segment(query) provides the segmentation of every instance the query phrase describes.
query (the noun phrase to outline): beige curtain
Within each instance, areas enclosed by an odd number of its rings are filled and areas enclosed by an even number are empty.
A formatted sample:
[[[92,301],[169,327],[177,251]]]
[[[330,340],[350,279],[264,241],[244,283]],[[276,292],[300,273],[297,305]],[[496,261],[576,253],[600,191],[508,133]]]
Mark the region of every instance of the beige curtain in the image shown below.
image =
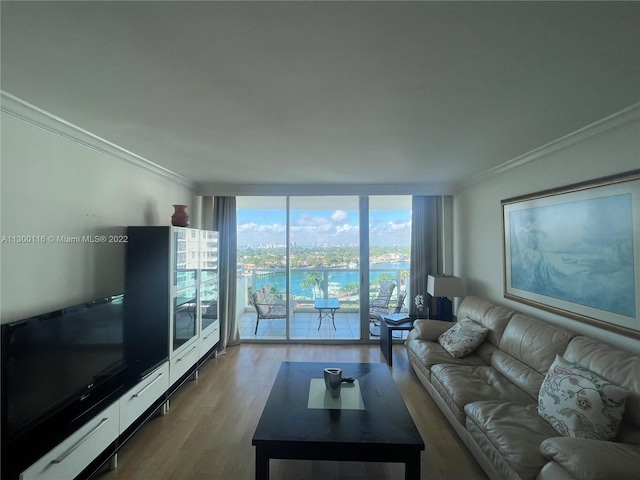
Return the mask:
[[[218,352],[223,354],[228,346],[240,344],[240,337],[236,312],[236,294],[237,288],[236,267],[237,263],[236,208],[236,197],[214,197],[213,208],[213,229],[219,232],[219,279],[220,341]]]
[[[413,298],[407,300],[410,314],[421,316],[426,314],[426,310],[418,311],[414,300],[416,295],[422,294],[425,302],[425,307],[428,307],[432,317],[435,310],[435,302],[426,294],[427,282],[427,276],[430,274],[434,275],[442,271],[442,267],[439,263],[442,257],[441,232],[442,220],[441,216],[442,208],[442,198],[438,196],[413,196],[412,201],[411,261],[409,283]]]

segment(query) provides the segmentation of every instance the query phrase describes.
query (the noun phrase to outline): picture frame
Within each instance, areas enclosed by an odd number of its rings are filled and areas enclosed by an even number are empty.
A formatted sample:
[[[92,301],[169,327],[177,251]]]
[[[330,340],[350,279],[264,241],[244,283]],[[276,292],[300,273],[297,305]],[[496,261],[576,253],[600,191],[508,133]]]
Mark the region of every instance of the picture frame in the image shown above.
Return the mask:
[[[504,297],[634,338],[640,337],[640,169],[554,189],[502,200],[503,260]]]

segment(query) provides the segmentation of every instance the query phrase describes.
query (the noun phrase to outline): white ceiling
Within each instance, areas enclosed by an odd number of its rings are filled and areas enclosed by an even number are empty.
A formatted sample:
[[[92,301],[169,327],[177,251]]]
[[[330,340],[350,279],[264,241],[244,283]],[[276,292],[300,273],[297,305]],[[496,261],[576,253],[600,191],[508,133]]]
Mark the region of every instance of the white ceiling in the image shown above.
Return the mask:
[[[1,89],[195,182],[230,186],[252,184],[456,184],[640,101],[640,2],[26,2],[1,2]]]

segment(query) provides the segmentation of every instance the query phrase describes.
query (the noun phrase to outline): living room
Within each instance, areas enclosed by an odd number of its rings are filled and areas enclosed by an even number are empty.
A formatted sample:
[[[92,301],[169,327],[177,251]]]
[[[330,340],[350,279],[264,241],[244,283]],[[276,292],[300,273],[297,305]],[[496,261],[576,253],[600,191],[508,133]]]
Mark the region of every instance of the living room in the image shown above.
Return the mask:
[[[91,37],[96,24],[113,25],[112,37],[137,31],[138,25],[117,17],[117,11],[100,12],[96,22],[77,23],[93,15],[89,3],[46,6],[46,2],[2,2],[2,235],[35,238],[86,235],[125,235],[127,225],[169,225],[173,204],[192,205],[193,227],[201,226],[202,198],[215,196],[328,194],[337,195],[430,195],[451,197],[451,272],[463,279],[467,295],[478,296],[632,352],[640,352],[638,338],[577,320],[504,297],[502,200],[585,182],[638,169],[640,161],[640,63],[637,57],[639,30],[638,2],[575,2],[554,12],[541,10],[527,34],[552,17],[558,19],[546,39],[566,29],[566,41],[574,49],[553,51],[554,40],[542,46],[519,73],[501,63],[503,36],[472,52],[486,62],[487,73],[476,63],[455,70],[470,86],[464,89],[455,81],[461,104],[419,104],[430,116],[405,108],[395,141],[404,143],[421,136],[447,138],[423,155],[424,145],[380,145],[369,135],[361,135],[362,124],[348,134],[359,139],[365,155],[359,157],[353,143],[342,158],[326,145],[326,156],[312,133],[333,131],[319,120],[359,122],[383,114],[384,101],[358,115],[343,111],[334,117],[310,104],[309,131],[287,124],[292,132],[273,134],[289,147],[269,148],[267,124],[276,124],[280,115],[298,121],[259,96],[260,90],[251,82],[250,97],[264,108],[276,108],[272,116],[265,117],[263,110],[253,112],[242,100],[241,84],[230,87],[221,79],[222,90],[247,117],[214,118],[218,123],[202,128],[203,118],[189,119],[184,111],[170,115],[195,84],[154,85],[152,79],[166,75],[166,83],[177,82],[183,74],[161,70],[162,56],[148,58],[151,65],[137,65],[127,56],[117,68],[104,57],[104,68],[111,68],[111,77],[85,69],[93,49],[110,42]],[[125,245],[117,243],[1,243],[2,324],[124,290]],[[241,376],[268,358],[323,361],[338,355],[341,361],[384,361],[374,343],[326,347],[345,351],[340,355],[292,345],[255,346],[244,360],[242,351],[229,353],[239,362],[230,370]],[[255,130],[233,140],[238,147],[256,138],[255,151],[203,153],[202,137],[219,127],[216,142],[240,127],[243,119]],[[468,2],[416,2],[421,3],[457,3],[440,21],[458,27],[457,36],[482,9],[464,15]],[[145,87],[113,98],[106,94],[115,86],[136,79],[124,72],[144,72]],[[362,6],[338,5],[350,11],[324,12],[321,17],[352,19],[380,7],[362,2]],[[302,150],[294,138],[307,139],[312,154],[291,180],[284,176]],[[405,354],[397,345],[393,373],[398,383],[412,374]],[[452,432],[448,448],[469,461],[468,473],[483,475]],[[295,34],[309,27],[304,2],[293,2]],[[230,2],[224,18],[250,16],[251,3]],[[363,17],[378,29],[397,13],[380,9],[373,18]],[[271,157],[250,168],[240,160],[265,148]],[[142,40],[127,36],[117,53],[150,47]],[[577,24],[594,28],[581,36],[563,23],[575,15]],[[223,356],[206,366],[201,378],[218,374],[215,364],[229,361]],[[384,96],[378,89],[393,78],[374,84],[371,101]],[[168,14],[183,11],[182,2],[167,2]],[[419,18],[408,36],[414,42],[421,30]],[[189,395],[179,391],[173,414]],[[206,164],[209,176],[200,178],[196,165]],[[254,431],[237,432],[237,438],[245,443]],[[402,57],[402,52],[385,52],[380,43],[374,45],[382,54]],[[508,11],[502,19],[492,13],[497,25],[508,24]],[[443,39],[465,38],[463,48],[471,49],[474,36]],[[64,50],[73,41],[88,50]],[[411,132],[414,123],[434,133]],[[140,113],[123,108],[140,101]],[[196,466],[190,479],[207,475]],[[258,397],[246,407],[261,410]],[[235,183],[220,179],[236,171]],[[329,180],[320,181],[323,170],[331,170]],[[190,393],[199,387],[195,382],[184,385]],[[407,390],[415,394],[419,385],[407,383]],[[496,78],[510,70],[513,74],[506,81]],[[350,80],[341,63],[342,83]],[[312,74],[303,70],[299,75],[307,82]],[[418,398],[416,405],[429,403],[427,396]],[[260,23],[254,18],[245,28],[254,28]],[[239,77],[261,75],[241,70]],[[373,156],[367,142],[382,152]],[[519,23],[529,16],[515,11]],[[398,13],[404,22],[413,11]],[[162,100],[171,91],[175,97],[163,104]],[[144,101],[145,93],[153,98],[154,106]],[[285,67],[274,58],[274,71]],[[149,17],[162,24],[161,13]],[[273,75],[265,61],[264,75]],[[312,82],[304,91],[320,87]],[[255,114],[260,125],[248,121]],[[151,422],[146,430],[160,429]],[[144,18],[150,11],[134,12]],[[210,100],[211,111],[220,105]],[[388,123],[400,120],[390,115]]]

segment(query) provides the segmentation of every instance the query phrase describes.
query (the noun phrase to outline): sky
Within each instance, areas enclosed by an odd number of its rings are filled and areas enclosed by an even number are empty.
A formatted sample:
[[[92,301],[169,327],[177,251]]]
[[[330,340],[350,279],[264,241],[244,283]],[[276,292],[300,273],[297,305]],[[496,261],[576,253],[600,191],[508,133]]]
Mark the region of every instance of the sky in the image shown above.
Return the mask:
[[[291,210],[291,239],[297,246],[328,245],[332,246],[347,245],[357,245],[359,241],[359,213],[355,210]],[[237,209],[238,246],[274,244],[284,245],[286,232],[286,215],[284,210],[248,209]],[[411,214],[410,210],[371,210],[370,215],[370,246],[410,245]]]

